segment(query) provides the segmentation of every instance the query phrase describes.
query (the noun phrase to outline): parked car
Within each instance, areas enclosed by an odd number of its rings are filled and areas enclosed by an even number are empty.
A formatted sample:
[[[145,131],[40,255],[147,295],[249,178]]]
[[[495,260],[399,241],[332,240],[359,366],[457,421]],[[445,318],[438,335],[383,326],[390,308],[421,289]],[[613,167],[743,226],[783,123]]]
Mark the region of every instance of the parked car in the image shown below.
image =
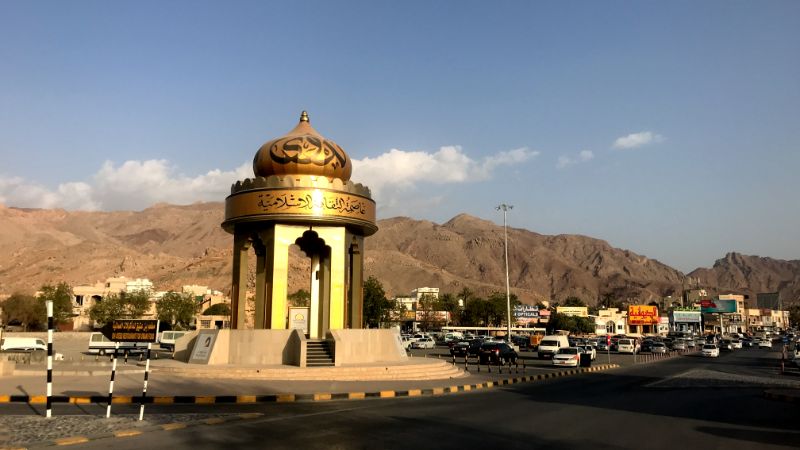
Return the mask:
[[[430,337],[423,337],[416,340],[411,343],[411,348],[420,349],[433,349],[435,346],[435,341]]]
[[[478,355],[481,364],[486,364],[490,363],[497,364],[503,364],[510,363],[515,364],[518,357],[518,355],[514,348],[506,343],[494,342],[489,342],[481,345]]]
[[[450,347],[450,352],[451,356],[456,357],[461,357],[468,356],[469,354],[470,343],[466,341],[461,341]]]
[[[651,352],[654,354],[663,354],[667,353],[668,350],[665,344],[661,342],[653,342],[651,346]]]
[[[593,362],[596,358],[597,353],[594,347],[590,345],[586,344],[588,345],[584,345],[578,346],[583,352],[591,355],[591,359]]]
[[[641,352],[651,352],[651,348],[654,341],[650,339],[644,339],[641,345]]]
[[[619,353],[628,353],[633,354],[638,352],[639,348],[637,341],[635,339],[627,338],[623,338],[618,340],[617,347]]]
[[[601,338],[598,338],[596,342],[596,347],[597,351],[607,351],[609,350],[609,346],[605,337]]]
[[[48,348],[43,340],[44,339],[31,337],[6,337],[0,340],[0,351],[26,351],[45,350]]]
[[[704,344],[702,348],[702,355],[705,357],[719,357],[720,352],[719,347],[718,347],[714,344]]]
[[[759,341],[758,346],[760,348],[772,348],[772,343],[770,339],[768,338],[764,338]]]
[[[673,342],[673,346],[672,349],[675,350],[679,350],[683,351],[687,350],[686,342],[684,340],[680,339]]]
[[[731,351],[734,349],[733,344],[731,339],[721,339],[719,342],[719,348],[722,352],[722,350],[727,351]]]
[[[555,366],[563,366],[578,367],[580,360],[580,356],[582,352],[581,348],[575,347],[566,347],[564,348],[560,348],[552,358],[552,364]]]

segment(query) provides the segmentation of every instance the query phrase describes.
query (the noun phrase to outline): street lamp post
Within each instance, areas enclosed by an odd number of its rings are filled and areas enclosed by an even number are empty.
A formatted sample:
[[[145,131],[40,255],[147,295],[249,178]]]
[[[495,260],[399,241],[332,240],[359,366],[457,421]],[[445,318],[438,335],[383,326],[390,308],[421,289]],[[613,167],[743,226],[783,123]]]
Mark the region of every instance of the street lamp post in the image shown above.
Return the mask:
[[[511,339],[511,319],[510,296],[509,270],[508,259],[508,249],[507,226],[507,211],[513,209],[512,205],[502,204],[496,207],[496,210],[502,210],[504,219],[504,238],[506,285],[507,309],[507,338],[509,345],[513,345]]]

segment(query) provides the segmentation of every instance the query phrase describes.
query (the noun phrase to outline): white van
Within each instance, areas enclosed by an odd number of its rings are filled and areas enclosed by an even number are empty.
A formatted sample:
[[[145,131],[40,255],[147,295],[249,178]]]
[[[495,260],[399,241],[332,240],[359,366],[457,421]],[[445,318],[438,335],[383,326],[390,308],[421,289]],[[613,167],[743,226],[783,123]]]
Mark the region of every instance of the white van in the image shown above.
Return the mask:
[[[552,335],[546,336],[539,342],[537,353],[538,351],[538,358],[541,359],[545,357],[551,357],[557,353],[559,349],[569,347],[569,341],[567,335]]]
[[[113,353],[117,343],[107,338],[100,332],[92,332],[90,335],[88,350],[89,353],[99,353],[100,355],[104,355]],[[119,353],[144,352],[147,348],[147,343],[123,342],[119,342]]]
[[[158,342],[161,348],[170,351],[174,351],[175,346],[175,342],[183,336],[189,332],[187,331],[163,331],[159,336]]]
[[[618,353],[629,353],[631,354],[638,353],[639,349],[638,342],[636,339],[630,338],[620,338],[617,343],[618,349]]]
[[[47,347],[43,339],[31,337],[5,337],[0,340],[0,351],[24,351],[47,350]]]

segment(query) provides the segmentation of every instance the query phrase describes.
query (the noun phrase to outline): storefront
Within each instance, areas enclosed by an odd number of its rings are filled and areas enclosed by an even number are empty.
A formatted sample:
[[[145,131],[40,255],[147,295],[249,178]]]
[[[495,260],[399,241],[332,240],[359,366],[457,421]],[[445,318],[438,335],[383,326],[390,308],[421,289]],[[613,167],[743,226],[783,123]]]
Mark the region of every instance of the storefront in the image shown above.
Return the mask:
[[[688,332],[696,334],[702,334],[702,314],[700,310],[695,308],[677,308],[669,314],[670,327],[670,331],[677,332]]]

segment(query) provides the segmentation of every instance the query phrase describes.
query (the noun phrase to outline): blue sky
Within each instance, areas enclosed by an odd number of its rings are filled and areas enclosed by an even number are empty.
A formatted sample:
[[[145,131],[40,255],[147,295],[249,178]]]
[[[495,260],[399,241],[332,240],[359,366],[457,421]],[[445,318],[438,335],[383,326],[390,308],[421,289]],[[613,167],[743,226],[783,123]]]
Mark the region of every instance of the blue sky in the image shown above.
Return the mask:
[[[379,204],[379,219],[402,215],[442,223],[461,212],[502,223],[496,204],[513,204],[508,225],[547,234],[573,233],[596,237],[686,271],[711,264],[730,250],[785,259],[800,259],[800,180],[800,1],[727,1],[415,2],[202,2],[4,1],[0,7],[0,202],[8,206],[100,210],[140,210],[158,202],[223,201],[233,181],[252,175],[251,160],[262,143],[293,129],[303,108],[309,111],[314,128],[343,147],[354,161],[353,180],[370,186]]]

